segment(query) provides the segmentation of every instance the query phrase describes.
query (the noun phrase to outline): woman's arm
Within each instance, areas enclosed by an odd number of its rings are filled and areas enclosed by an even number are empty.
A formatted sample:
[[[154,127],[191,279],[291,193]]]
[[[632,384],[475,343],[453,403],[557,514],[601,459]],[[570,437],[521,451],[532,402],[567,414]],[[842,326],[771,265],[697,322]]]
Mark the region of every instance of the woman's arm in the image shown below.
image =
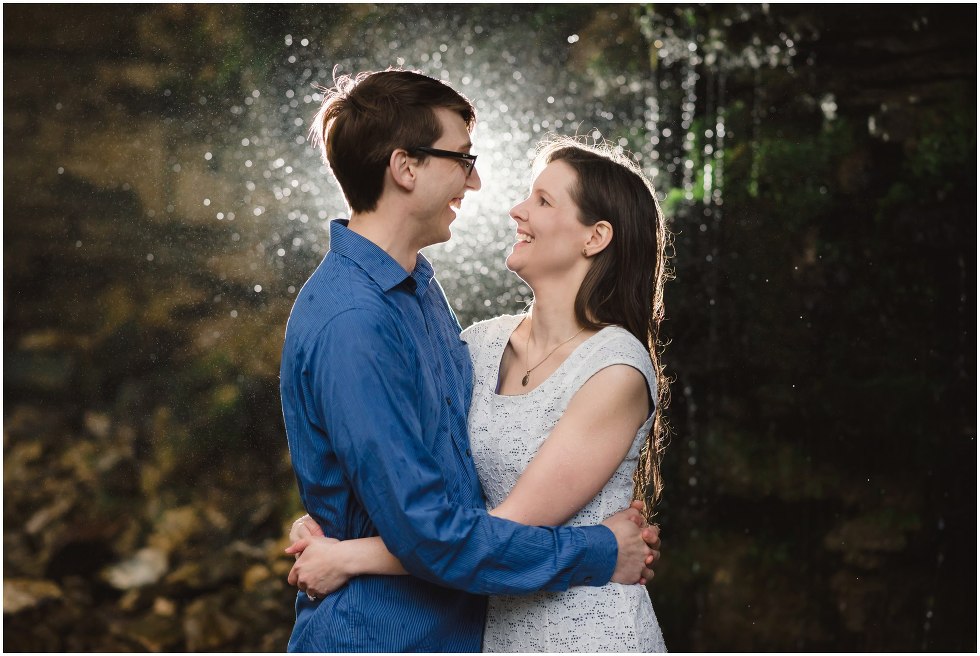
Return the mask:
[[[566,522],[593,499],[612,476],[627,454],[638,431],[649,415],[648,391],[644,377],[638,370],[627,365],[614,365],[602,369],[588,380],[573,397],[565,412],[506,498],[490,514],[528,525],[557,526]]]
[[[628,452],[637,432],[649,414],[648,392],[645,380],[639,371],[627,365],[614,365],[601,370],[586,382],[574,396],[564,414],[520,477],[511,493],[489,514],[527,525],[554,526],[563,524],[593,499],[611,477]],[[353,576],[368,574],[400,575],[408,573],[388,550],[379,536],[338,542],[314,535],[293,542],[286,551],[299,556],[289,576],[289,582],[316,596],[321,596],[338,588]],[[307,524],[316,524],[311,519],[301,518]],[[654,535],[653,539],[659,548],[659,538]]]
[[[286,553],[299,554],[288,576],[288,582],[313,597],[322,597],[342,587],[354,576],[366,574],[403,575],[408,573],[402,566],[399,560],[389,552],[380,537],[376,537],[338,541],[331,538],[313,536],[297,541],[287,549]]]
[[[315,597],[322,597],[339,588],[354,576],[365,574],[403,575],[408,573],[386,547],[380,537],[365,538],[342,541],[325,537],[320,526],[307,514],[294,521],[288,538],[293,542],[285,551],[295,556],[296,561],[288,576],[288,583]]]

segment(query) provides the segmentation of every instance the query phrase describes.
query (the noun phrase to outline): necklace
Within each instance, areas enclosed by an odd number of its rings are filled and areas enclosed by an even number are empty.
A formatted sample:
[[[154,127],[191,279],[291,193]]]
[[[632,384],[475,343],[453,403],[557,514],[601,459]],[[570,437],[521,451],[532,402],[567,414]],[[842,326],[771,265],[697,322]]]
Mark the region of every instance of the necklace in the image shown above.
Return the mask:
[[[556,351],[562,346],[566,344],[576,337],[585,330],[585,327],[582,328],[569,338],[560,343],[549,352],[545,357],[532,367],[528,367],[529,344],[531,335],[531,329],[529,326],[528,336],[525,349],[525,360],[526,372],[522,380],[522,386],[526,387],[529,381],[530,373],[546,361]]]

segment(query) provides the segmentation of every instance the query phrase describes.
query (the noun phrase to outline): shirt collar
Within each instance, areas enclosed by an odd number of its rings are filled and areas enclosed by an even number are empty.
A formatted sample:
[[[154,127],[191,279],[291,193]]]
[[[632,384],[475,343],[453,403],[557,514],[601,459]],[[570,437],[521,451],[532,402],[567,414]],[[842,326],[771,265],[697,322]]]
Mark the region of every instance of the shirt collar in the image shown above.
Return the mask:
[[[351,260],[366,272],[371,279],[386,293],[411,278],[415,284],[415,294],[420,298],[424,295],[434,275],[432,264],[419,252],[414,270],[409,274],[387,253],[374,243],[348,228],[348,219],[337,219],[330,222],[330,250]]]

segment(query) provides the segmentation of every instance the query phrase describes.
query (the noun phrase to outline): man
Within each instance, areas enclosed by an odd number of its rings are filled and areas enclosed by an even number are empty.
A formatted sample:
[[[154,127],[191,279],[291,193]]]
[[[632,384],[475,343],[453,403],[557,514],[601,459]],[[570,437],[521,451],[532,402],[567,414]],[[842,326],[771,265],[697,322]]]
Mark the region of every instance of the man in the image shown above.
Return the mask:
[[[304,506],[328,536],[344,539],[379,535],[413,577],[360,576],[323,600],[297,595],[297,620],[289,644],[290,651],[480,651],[486,594],[561,590],[573,585],[601,585],[607,582],[636,583],[652,553],[641,537],[636,510],[620,512],[599,526],[580,528],[528,527],[488,515],[469,449],[466,422],[472,383],[467,347],[459,338],[460,327],[420,249],[450,239],[450,226],[466,192],[481,188],[469,137],[476,116],[470,103],[447,85],[416,72],[388,71],[341,79],[325,100],[313,129],[351,208],[351,219],[331,223],[331,250],[299,293],[288,322],[281,366],[281,396],[290,451]]]

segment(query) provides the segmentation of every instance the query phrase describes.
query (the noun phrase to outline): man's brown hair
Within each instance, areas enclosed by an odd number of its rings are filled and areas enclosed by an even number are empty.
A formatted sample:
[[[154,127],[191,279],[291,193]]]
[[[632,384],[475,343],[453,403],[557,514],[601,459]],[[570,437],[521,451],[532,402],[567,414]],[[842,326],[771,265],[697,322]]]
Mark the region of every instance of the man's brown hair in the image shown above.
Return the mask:
[[[443,82],[414,71],[391,69],[378,72],[362,72],[353,77],[345,75],[334,79],[334,87],[324,90],[324,100],[309,132],[314,145],[322,146],[323,155],[338,181],[352,212],[367,212],[375,209],[383,191],[384,172],[392,152],[396,149],[430,145],[441,137],[441,127],[433,110],[440,107],[457,112],[463,119],[468,130],[472,130],[476,119],[475,109],[470,101]],[[423,160],[425,155],[420,153],[416,157]]]

